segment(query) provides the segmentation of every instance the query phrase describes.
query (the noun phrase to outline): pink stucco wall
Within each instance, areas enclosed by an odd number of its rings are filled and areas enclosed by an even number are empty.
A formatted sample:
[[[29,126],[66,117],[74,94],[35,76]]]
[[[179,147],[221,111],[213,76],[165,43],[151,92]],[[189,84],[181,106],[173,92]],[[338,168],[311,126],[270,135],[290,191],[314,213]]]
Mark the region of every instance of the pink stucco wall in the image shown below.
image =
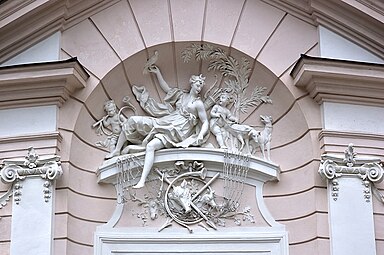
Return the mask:
[[[94,145],[100,139],[90,127],[94,122],[104,116],[103,102],[113,98],[120,107],[122,96],[127,95],[134,99],[131,89],[132,85],[145,85],[155,99],[163,97],[150,75],[143,75],[142,69],[148,57],[156,50],[161,54],[157,63],[168,83],[183,88],[188,88],[188,79],[191,74],[204,73],[207,77],[207,85],[214,81],[213,73],[207,73],[207,63],[183,63],[180,52],[192,42],[207,42],[220,47],[236,57],[247,57],[254,67],[249,86],[267,86],[267,93],[273,100],[273,105],[263,105],[241,116],[241,122],[260,127],[259,114],[273,115],[274,123],[271,157],[281,168],[280,181],[266,184],[264,191],[267,206],[274,218],[285,225],[289,234],[290,254],[329,254],[330,250],[327,207],[326,184],[317,173],[321,152],[318,136],[322,128],[320,107],[306,92],[295,87],[289,73],[301,54],[318,55],[318,34],[315,26],[262,1],[199,0],[195,1],[182,0],[134,1],[121,1],[88,17],[62,31],[61,58],[77,57],[90,75],[86,88],[77,92],[59,109],[58,130],[63,138],[58,152],[63,163],[64,175],[57,183],[56,191],[55,226],[54,246],[56,255],[73,254],[93,255],[94,232],[97,226],[103,224],[111,217],[115,203],[115,191],[112,185],[101,185],[97,183],[96,171],[107,152]],[[8,248],[10,228],[0,231],[0,255],[3,247]],[[383,209],[374,201],[376,225],[384,220]],[[377,232],[378,251],[384,250],[384,233],[380,228]],[[12,207],[9,206],[0,213],[10,216]],[[2,224],[10,225],[10,217],[1,219]],[[347,139],[339,139],[338,144],[348,144]],[[140,106],[134,101],[135,105],[141,114]],[[1,185],[0,191],[5,190]]]
[[[251,86],[265,86],[273,101],[273,105],[264,105],[243,115],[241,121],[247,124],[260,126],[259,114],[271,114],[274,119],[274,126],[272,146],[272,160],[281,165],[281,182],[268,184],[265,188],[267,205],[274,217],[286,226],[289,233],[290,250],[292,254],[327,253],[329,248],[325,186],[316,172],[319,162],[319,151],[317,136],[321,126],[319,106],[293,85],[288,73],[301,53],[316,53],[318,37],[316,28],[278,9],[258,1],[163,1],[122,1],[94,15],[63,32],[62,48],[63,56],[76,56],[91,75],[86,89],[74,95],[60,111],[60,129],[68,140],[68,155],[65,154],[67,177],[59,183],[58,191],[69,203],[57,208],[57,216],[68,221],[68,225],[58,225],[56,245],[60,247],[68,243],[67,249],[87,254],[92,253],[93,233],[97,225],[109,219],[114,205],[112,188],[97,184],[95,172],[106,153],[93,145],[99,139],[90,129],[91,124],[97,119],[104,115],[102,105],[105,100],[114,99],[121,107],[121,97],[128,94],[132,99],[131,85],[145,85],[153,97],[159,99],[163,97],[150,76],[142,74],[142,68],[147,58],[157,49],[160,55],[157,63],[168,83],[183,88],[188,88],[188,79],[191,74],[203,72],[207,77],[207,84],[213,84],[213,73],[207,73],[206,63],[183,63],[180,56],[182,50],[193,42],[201,41],[216,44],[236,57],[248,57],[254,67],[250,82]],[[56,254],[63,254],[57,249]]]

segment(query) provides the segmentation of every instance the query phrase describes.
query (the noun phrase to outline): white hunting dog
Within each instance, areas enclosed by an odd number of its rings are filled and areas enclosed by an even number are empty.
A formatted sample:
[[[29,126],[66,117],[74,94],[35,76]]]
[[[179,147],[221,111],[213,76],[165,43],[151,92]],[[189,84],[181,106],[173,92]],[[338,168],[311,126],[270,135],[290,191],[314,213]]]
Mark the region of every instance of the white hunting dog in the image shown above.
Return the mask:
[[[259,146],[264,159],[270,161],[270,147],[272,131],[272,120],[273,122],[272,116],[260,115],[261,120],[264,125],[264,128],[261,132],[248,125],[242,124],[224,124],[223,127],[226,132],[231,135],[230,137],[232,141],[232,149],[235,145],[233,139],[236,138],[240,143],[239,150],[241,153],[245,147],[247,153],[255,154],[257,148]]]
[[[270,156],[270,150],[272,134],[272,122],[273,120],[271,116],[261,115],[260,116],[261,120],[264,125],[265,125],[263,130],[259,132],[257,136],[253,136],[250,134],[251,139],[252,153],[255,152],[256,148],[259,146],[264,159],[265,160],[271,161]],[[267,154],[265,154],[265,151],[267,151]]]

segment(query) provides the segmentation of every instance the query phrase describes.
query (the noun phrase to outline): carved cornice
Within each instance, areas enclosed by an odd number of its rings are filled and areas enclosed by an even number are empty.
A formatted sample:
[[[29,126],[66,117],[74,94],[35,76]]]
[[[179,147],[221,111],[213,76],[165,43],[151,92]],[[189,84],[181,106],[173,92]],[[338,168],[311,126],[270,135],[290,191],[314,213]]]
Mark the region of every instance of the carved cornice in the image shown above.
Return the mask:
[[[11,158],[20,157],[21,153],[25,153],[25,148],[31,146],[38,150],[43,154],[50,155],[55,154],[59,152],[61,148],[61,143],[63,139],[62,135],[56,131],[57,132],[42,133],[25,135],[4,137],[0,137],[0,146],[1,150],[0,154],[0,158]]]
[[[2,137],[0,139],[0,145],[3,144],[14,144],[19,143],[34,142],[46,140],[55,140],[59,142],[60,144],[63,138],[59,132],[51,132],[49,133],[44,133],[25,135],[18,136]]]
[[[13,0],[2,3],[0,10],[0,61],[1,63],[24,50],[53,33],[74,25],[103,9],[108,7],[119,1],[117,0],[106,0],[102,1],[86,0],[65,1],[53,0],[47,1],[37,0]],[[315,25],[319,24],[344,36],[375,53],[380,57],[384,58],[384,36],[382,32],[382,26],[384,10],[383,4],[379,1],[366,0],[350,1],[328,0],[329,1],[317,0],[308,1],[306,0],[262,0],[268,4],[285,11],[307,22]]]
[[[339,60],[313,57],[302,55],[297,63],[292,70],[291,75],[294,79],[295,86],[305,89],[316,102],[321,103],[325,101],[339,102],[372,105],[384,105],[384,89],[383,85],[384,75],[384,64],[376,64],[361,62]]]
[[[322,140],[327,137],[336,138],[355,139],[360,139],[378,141],[384,142],[384,135],[376,134],[371,134],[356,132],[348,132],[332,130],[321,130],[319,134],[319,140]]]
[[[346,38],[369,50],[384,59],[384,33],[383,35],[384,5],[379,1],[365,1],[361,0],[355,1],[348,1],[330,0],[326,1],[320,0],[312,0],[310,3],[313,18],[316,23],[336,32]]]
[[[384,36],[382,30],[384,19],[384,5],[382,1],[362,0],[347,1],[331,0],[326,1],[322,0],[261,0],[267,3],[285,11],[290,14],[309,23],[323,26],[337,33],[374,53],[384,59]]]
[[[54,62],[18,65],[12,66],[0,67],[0,91],[2,98],[0,104],[0,108],[30,106],[54,104],[60,106],[66,101],[70,94],[77,89],[84,88],[87,80],[89,76],[76,58]]]
[[[0,62],[3,62],[35,44],[55,32],[60,31],[65,21],[66,13],[66,1],[55,0],[47,1],[37,0],[31,1],[16,0],[14,1],[7,1],[1,5],[0,12]]]
[[[212,170],[207,174],[211,176],[213,172],[221,172],[224,166],[224,150],[192,147],[192,148],[179,149],[177,148],[160,150],[156,152],[154,166],[162,168],[173,165],[176,160],[194,161],[196,160],[204,162],[206,168]],[[248,181],[256,180],[262,182],[279,180],[280,169],[278,165],[263,160],[252,156],[249,159],[249,169],[247,177]],[[97,174],[99,183],[110,183],[115,184],[119,173],[119,170],[117,166],[117,162],[122,160],[126,157],[130,157],[130,155],[117,157],[104,161],[103,165],[99,167]],[[143,164],[145,153],[136,153],[135,158],[141,166]]]

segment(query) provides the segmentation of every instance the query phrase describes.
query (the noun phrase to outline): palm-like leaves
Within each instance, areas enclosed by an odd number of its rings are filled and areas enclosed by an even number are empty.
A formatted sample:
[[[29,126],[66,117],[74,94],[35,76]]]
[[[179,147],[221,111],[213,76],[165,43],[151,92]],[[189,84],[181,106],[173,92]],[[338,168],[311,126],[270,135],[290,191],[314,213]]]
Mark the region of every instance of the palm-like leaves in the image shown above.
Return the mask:
[[[272,101],[269,96],[267,96],[263,95],[263,92],[267,89],[264,87],[260,87],[256,86],[250,97],[251,98],[245,98],[240,102],[240,106],[239,108],[242,113],[246,113],[248,107],[255,107],[261,104],[262,103],[272,103]]]
[[[273,103],[269,96],[263,95],[266,89],[265,87],[260,87],[256,86],[250,97],[251,98],[246,98],[246,90],[249,85],[249,77],[252,71],[249,60],[243,57],[240,62],[235,58],[225,53],[225,51],[220,48],[215,48],[211,45],[207,44],[193,44],[182,52],[182,58],[185,62],[189,62],[194,57],[197,61],[206,60],[211,60],[208,66],[208,70],[220,71],[223,76],[228,78],[225,82],[228,88],[232,90],[236,95],[235,111],[236,115],[247,112],[248,107],[254,107],[259,105],[262,103]]]

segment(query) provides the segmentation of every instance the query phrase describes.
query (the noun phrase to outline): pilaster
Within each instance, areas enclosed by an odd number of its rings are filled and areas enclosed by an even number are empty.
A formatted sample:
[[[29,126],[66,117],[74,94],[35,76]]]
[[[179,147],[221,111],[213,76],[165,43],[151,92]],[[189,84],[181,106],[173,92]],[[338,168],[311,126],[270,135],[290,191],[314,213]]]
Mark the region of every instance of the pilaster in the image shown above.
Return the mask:
[[[384,75],[384,64],[379,64],[312,57],[303,54],[291,72],[295,86],[307,91],[309,95],[319,104],[322,110],[323,128],[319,135],[319,146],[323,154],[319,170],[319,174],[327,180],[328,211],[331,246],[331,254],[376,254],[375,231],[372,202],[373,194],[379,194],[374,184],[383,181],[383,170],[380,158],[374,155],[384,155],[384,149],[377,145],[383,142],[384,130],[381,125],[384,112],[384,89],[383,85]],[[357,148],[367,156],[357,156],[353,148]]]
[[[384,172],[380,159],[369,157],[357,157],[351,143],[346,150],[344,156],[326,154],[322,155],[322,161],[319,170],[319,174],[327,180],[328,197],[331,238],[331,248],[332,254],[376,254],[374,225],[372,204],[374,184],[382,181]]]
[[[12,207],[11,244],[10,252],[14,255],[29,254],[52,254],[54,202],[55,191],[55,180],[59,178],[63,173],[59,156],[51,156],[39,157],[32,147],[28,149],[28,154],[24,160],[11,159],[3,161],[0,172],[1,181],[5,183],[11,184],[10,191],[4,196],[0,197],[0,204],[4,207],[12,196]]]

